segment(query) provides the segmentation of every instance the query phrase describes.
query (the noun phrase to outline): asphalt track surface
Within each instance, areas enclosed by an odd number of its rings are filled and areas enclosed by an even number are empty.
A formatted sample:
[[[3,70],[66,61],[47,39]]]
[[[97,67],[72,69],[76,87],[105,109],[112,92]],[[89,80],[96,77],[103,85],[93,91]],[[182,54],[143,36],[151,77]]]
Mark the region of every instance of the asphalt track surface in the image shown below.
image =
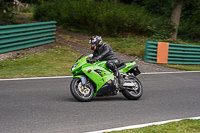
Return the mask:
[[[128,100],[121,95],[110,97],[106,97],[94,98],[93,101],[85,103],[77,102],[72,96],[69,89],[71,78],[34,79],[20,80],[0,80],[0,132],[3,133],[78,133],[95,131],[119,127],[155,122],[183,118],[200,116],[200,72],[190,72],[188,73],[173,73],[151,74],[142,74],[138,76],[143,85],[144,91],[143,95],[139,100],[135,101]]]

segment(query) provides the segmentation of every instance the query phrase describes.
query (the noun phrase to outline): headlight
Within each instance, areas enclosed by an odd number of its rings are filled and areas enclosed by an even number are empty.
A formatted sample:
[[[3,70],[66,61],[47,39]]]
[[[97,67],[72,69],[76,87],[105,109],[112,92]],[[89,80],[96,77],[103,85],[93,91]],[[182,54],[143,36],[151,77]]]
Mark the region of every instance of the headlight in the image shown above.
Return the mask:
[[[77,67],[79,63],[78,63],[74,65],[73,64],[71,71],[72,71]]]

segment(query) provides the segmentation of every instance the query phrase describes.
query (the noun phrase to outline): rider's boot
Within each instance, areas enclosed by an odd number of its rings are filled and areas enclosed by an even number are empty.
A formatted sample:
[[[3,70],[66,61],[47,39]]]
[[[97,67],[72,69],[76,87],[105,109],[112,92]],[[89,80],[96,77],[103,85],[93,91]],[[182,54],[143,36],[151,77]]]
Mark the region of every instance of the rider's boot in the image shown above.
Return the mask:
[[[123,78],[119,72],[115,73],[115,74],[118,79],[118,84],[120,88],[122,88],[124,83],[124,82]]]

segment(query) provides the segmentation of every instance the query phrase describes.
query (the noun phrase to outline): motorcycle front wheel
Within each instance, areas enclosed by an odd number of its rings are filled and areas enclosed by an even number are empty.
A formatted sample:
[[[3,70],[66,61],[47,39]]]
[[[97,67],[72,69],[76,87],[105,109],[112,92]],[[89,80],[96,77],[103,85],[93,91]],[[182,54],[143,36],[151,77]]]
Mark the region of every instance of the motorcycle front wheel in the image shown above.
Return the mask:
[[[93,98],[94,94],[94,90],[93,86],[89,83],[88,82],[85,88],[84,85],[83,86],[80,78],[75,78],[71,81],[70,88],[71,93],[75,99],[81,102],[87,102],[91,100]]]
[[[127,78],[129,78],[128,80],[133,82],[134,84],[134,86],[130,87],[125,88],[127,89],[122,90],[122,94],[125,95],[123,96],[130,100],[136,100],[140,98],[142,96],[143,92],[143,88],[141,83],[138,78],[137,78],[134,76],[130,76]]]

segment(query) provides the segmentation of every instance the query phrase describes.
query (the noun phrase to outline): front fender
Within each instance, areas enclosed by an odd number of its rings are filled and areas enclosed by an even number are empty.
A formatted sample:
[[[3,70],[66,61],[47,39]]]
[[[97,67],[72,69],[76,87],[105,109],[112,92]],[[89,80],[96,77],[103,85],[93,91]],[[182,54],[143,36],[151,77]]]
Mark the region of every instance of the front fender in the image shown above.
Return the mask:
[[[77,76],[73,76],[73,78],[80,78],[82,83],[83,86],[84,84],[84,89],[86,87],[87,79],[86,75],[75,75]]]
[[[86,88],[87,80],[87,76],[85,75],[75,75],[77,76],[73,76],[73,78],[80,78],[82,83],[83,86],[84,84],[84,88]],[[95,91],[94,96],[96,96],[96,92]]]
[[[79,78],[84,75],[75,75],[77,76],[73,76],[73,78]]]

